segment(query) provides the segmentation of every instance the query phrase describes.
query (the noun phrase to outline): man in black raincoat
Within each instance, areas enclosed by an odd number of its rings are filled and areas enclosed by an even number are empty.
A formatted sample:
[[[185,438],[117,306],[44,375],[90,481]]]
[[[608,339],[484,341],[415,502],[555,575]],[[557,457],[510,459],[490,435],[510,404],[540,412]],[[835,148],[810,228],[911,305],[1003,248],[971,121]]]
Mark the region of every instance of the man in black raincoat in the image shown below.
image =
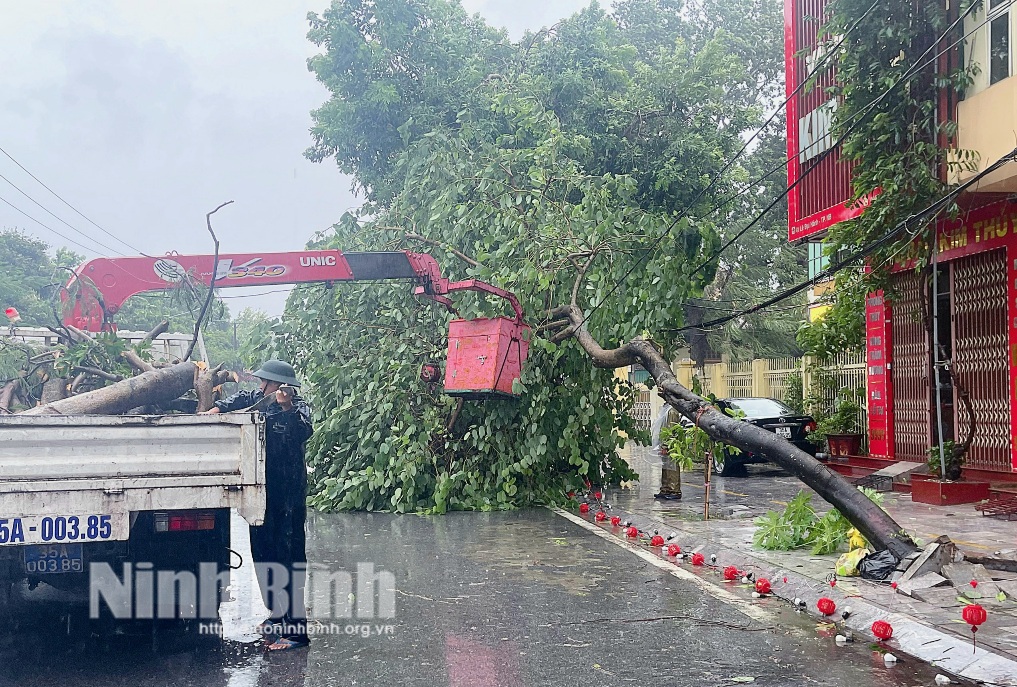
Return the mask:
[[[306,558],[305,537],[307,474],[304,459],[304,445],[313,432],[309,405],[294,392],[300,386],[292,366],[280,360],[269,360],[253,375],[261,380],[260,389],[253,391],[243,391],[216,403],[208,414],[260,409],[266,416],[266,481],[267,501],[264,525],[250,528],[251,549],[264,602],[272,612],[271,619],[262,625],[267,629],[279,629],[280,636],[269,646],[269,650],[283,650],[307,646],[309,639],[306,629],[306,612],[304,596]],[[282,585],[273,577],[279,570],[278,565],[285,566],[287,572],[283,574],[286,584]],[[271,586],[285,591],[281,599],[270,593]]]

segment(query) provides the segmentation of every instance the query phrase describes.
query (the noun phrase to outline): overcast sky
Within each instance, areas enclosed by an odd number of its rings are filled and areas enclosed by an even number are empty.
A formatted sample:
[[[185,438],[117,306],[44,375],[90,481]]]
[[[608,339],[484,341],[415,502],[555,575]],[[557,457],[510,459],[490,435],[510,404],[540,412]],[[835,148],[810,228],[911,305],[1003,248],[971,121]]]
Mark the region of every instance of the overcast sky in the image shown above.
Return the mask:
[[[80,235],[0,179],[0,197],[51,228],[46,229],[0,201],[0,228],[21,228],[55,246],[65,245],[90,257],[123,253],[209,253],[212,247],[204,225],[204,214],[226,199],[236,202],[216,216],[215,225],[223,253],[300,250],[312,234],[333,224],[345,210],[358,206],[348,181],[331,163],[313,164],[301,157],[309,142],[310,110],[322,104],[327,94],[307,70],[305,61],[316,49],[306,39],[306,13],[325,9],[325,0],[64,0],[45,2],[0,0],[0,147],[88,218],[129,245],[117,242],[77,215],[1,153],[0,173],[50,211],[91,238]],[[463,5],[518,38],[524,30],[549,25],[588,4],[590,0],[463,0]],[[280,315],[286,293],[249,296],[269,289],[226,290],[233,312],[250,305]],[[89,250],[56,235],[51,229],[85,245]]]

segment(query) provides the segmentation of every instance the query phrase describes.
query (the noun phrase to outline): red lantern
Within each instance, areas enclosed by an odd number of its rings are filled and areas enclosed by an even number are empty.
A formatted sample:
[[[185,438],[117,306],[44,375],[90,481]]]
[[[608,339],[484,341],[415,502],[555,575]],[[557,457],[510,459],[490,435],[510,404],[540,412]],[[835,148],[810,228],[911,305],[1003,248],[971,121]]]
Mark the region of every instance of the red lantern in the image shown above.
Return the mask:
[[[628,538],[638,538],[638,528],[634,526],[631,526],[626,529],[625,533]]]
[[[598,511],[595,515],[595,520],[596,522],[600,522],[604,521],[607,517],[605,512],[603,511]]]
[[[826,616],[832,615],[836,610],[836,605],[834,601],[827,597],[822,597],[817,602],[817,607],[820,613]]]
[[[770,581],[766,578],[761,578],[756,581],[755,586],[755,590],[758,594],[762,595],[766,595],[771,593],[771,585]]]
[[[691,562],[693,566],[703,566],[705,562],[705,556],[701,553],[696,553],[692,555]]]
[[[987,614],[984,608],[977,604],[969,604],[962,610],[962,616],[965,622],[972,626],[972,631],[976,631],[977,626],[983,624],[987,619]]]
[[[602,499],[602,492],[598,491],[595,491],[593,495],[595,499],[599,501],[600,500]]]
[[[974,654],[976,647],[975,634],[979,625],[983,624],[987,619],[987,614],[984,608],[977,604],[969,604],[962,610],[962,619],[971,626],[973,649]]]
[[[590,508],[589,504],[585,503],[581,503],[579,509],[580,513],[585,514],[589,512]]]
[[[740,577],[740,574],[738,570],[735,566],[727,566],[723,571],[723,576],[726,581],[732,581]]]
[[[613,516],[610,518],[610,522],[612,526],[619,526],[621,522],[621,520],[620,516]]]
[[[664,538],[660,535],[655,535],[651,538],[650,545],[656,547],[662,547],[665,542]]]
[[[893,628],[889,623],[883,620],[876,620],[871,627],[872,634],[880,640],[885,641],[891,638],[893,634]]]
[[[680,547],[676,544],[670,544],[667,548],[667,556],[675,557],[681,553]]]

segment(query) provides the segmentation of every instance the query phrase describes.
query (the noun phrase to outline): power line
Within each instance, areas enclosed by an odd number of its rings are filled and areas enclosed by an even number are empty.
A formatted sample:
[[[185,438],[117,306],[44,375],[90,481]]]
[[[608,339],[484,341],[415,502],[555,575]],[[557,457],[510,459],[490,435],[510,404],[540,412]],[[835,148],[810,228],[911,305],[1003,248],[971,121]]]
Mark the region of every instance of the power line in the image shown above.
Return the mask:
[[[964,183],[940,198],[923,210],[908,217],[888,233],[841,261],[820,272],[814,277],[793,287],[788,288],[773,297],[753,306],[727,316],[692,326],[688,326],[668,331],[679,332],[716,326],[760,311],[800,293],[819,282],[826,280],[838,272],[854,264],[873,253],[906,229],[909,223],[915,220],[923,221],[931,212],[936,217],[959,195],[988,175],[1017,159],[1017,147],[1009,153]]]
[[[839,147],[861,122],[863,118],[903,82],[915,76],[919,70],[932,63],[986,23],[988,19],[924,63],[920,62],[975,8],[973,3],[936,41],[932,43],[918,59],[901,77],[861,110],[847,120],[844,124],[851,124],[838,140],[823,152],[812,168],[789,185],[787,192],[776,198],[747,225],[738,232],[692,271],[689,276],[693,276],[718,257],[753,227],[811,172],[817,168],[819,163]],[[1015,0],[1008,0],[1007,6],[1012,5]],[[790,157],[782,163],[790,162]],[[765,176],[771,175],[773,170]]]
[[[934,61],[953,48],[967,36],[984,26],[988,19],[977,26],[925,63],[920,63],[973,9],[973,4],[942,33],[903,75],[845,123],[850,125],[838,141],[821,154],[814,165],[791,184],[747,225],[689,274],[693,276],[728,248],[758,222],[818,167],[818,163],[834,152],[837,148],[862,122],[865,116],[893,91],[901,83],[914,77],[920,69]],[[686,210],[675,219],[616,283],[600,302],[592,308],[589,315],[582,319],[585,323],[653,252],[681,219],[688,215]],[[817,65],[801,82],[757,133],[770,124],[776,115],[805,84],[822,69],[826,59],[836,52],[836,48],[826,53]],[[747,192],[758,183],[772,175],[780,167],[775,167],[765,175],[747,184],[742,190],[718,204],[700,218],[706,217]],[[855,29],[876,4],[874,3],[850,28],[837,46],[842,45],[850,31]],[[1007,8],[1017,0],[1007,0]],[[791,158],[787,158],[780,166],[784,166]],[[717,181],[716,177],[707,188]],[[724,169],[730,168],[730,162]]]
[[[590,312],[591,317],[628,278],[656,249],[682,219],[686,218],[696,204],[723,176],[745,152],[754,140],[773,123],[791,100],[798,95],[811,78],[825,70],[826,63],[857,27],[875,8],[880,0],[875,0],[866,11],[848,29],[834,48],[826,52],[816,65],[775,110],[760,128],[756,130],[737,152],[693,199],[688,205],[686,210],[679,214],[664,231],[617,282],[598,304]],[[720,207],[715,207],[704,216],[708,216]],[[742,193],[748,191],[749,185]]]
[[[146,255],[143,251],[108,231],[85,215],[36,176],[19,162],[4,149],[0,146],[0,153],[2,153],[15,164],[39,184],[73,211],[81,217],[111,238],[126,246],[135,252],[146,257],[152,257]]]
[[[2,174],[0,174],[0,178],[26,198],[47,213],[81,236],[89,240],[108,251],[115,253],[118,255],[123,255],[123,253],[114,249],[94,238],[76,228],[55,214],[36,200],[31,196]]]
[[[38,220],[14,205],[2,197],[0,197],[0,202],[4,203],[27,218],[65,240],[89,252],[94,252],[94,249],[86,246],[58,231]]]

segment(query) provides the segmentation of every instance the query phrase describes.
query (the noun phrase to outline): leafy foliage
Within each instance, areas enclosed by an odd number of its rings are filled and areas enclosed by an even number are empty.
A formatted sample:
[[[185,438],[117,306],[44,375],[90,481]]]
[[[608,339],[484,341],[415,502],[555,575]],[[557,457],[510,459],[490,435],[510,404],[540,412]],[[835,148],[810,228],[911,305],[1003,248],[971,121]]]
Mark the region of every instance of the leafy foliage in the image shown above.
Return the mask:
[[[0,234],[0,309],[15,306],[22,317],[21,325],[40,326],[54,323],[54,311],[50,301],[59,284],[66,282],[69,274],[63,270],[75,266],[84,259],[66,249],[59,249],[53,256],[45,242],[13,229],[5,229]]]
[[[692,275],[692,268],[718,247],[719,229],[710,219],[677,221],[669,239],[652,255],[646,249],[684,212],[701,218],[746,172],[737,166],[708,192],[701,193],[741,144],[740,134],[758,122],[763,85],[780,62],[747,60],[739,51],[747,45],[688,13],[672,0],[622,0],[611,16],[594,5],[553,27],[512,42],[449,0],[335,0],[322,16],[312,14],[310,38],[324,50],[309,65],[332,96],[314,115],[312,159],[334,158],[366,194],[369,202],[355,215],[348,215],[312,245],[353,250],[429,249],[450,278],[478,278],[515,292],[533,324],[573,298],[588,311],[588,327],[606,345],[648,334],[670,355],[682,341],[669,332],[684,320],[683,305],[713,279],[713,267]],[[421,363],[443,360],[448,317],[432,303],[414,300],[406,286],[353,285],[327,290],[297,289],[266,348],[293,358],[311,384],[318,428],[308,451],[314,469],[311,502],[320,508],[408,510],[491,509],[559,500],[586,479],[599,484],[634,478],[616,453],[624,434],[645,439],[627,418],[636,390],[607,371],[594,369],[574,344],[554,345],[536,332],[516,403],[456,402],[418,380]],[[457,296],[456,304],[464,318],[500,314],[505,306],[487,297]],[[722,2],[717,10],[744,17],[775,4]]]
[[[811,494],[801,490],[788,504],[783,512],[770,511],[756,520],[757,529],[754,534],[754,546],[769,550],[791,550],[809,546],[813,555],[833,554],[847,542],[852,532],[852,525],[838,510],[832,509],[819,518],[811,504]],[[868,498],[878,505],[882,506],[883,495],[873,489],[858,487]]]

